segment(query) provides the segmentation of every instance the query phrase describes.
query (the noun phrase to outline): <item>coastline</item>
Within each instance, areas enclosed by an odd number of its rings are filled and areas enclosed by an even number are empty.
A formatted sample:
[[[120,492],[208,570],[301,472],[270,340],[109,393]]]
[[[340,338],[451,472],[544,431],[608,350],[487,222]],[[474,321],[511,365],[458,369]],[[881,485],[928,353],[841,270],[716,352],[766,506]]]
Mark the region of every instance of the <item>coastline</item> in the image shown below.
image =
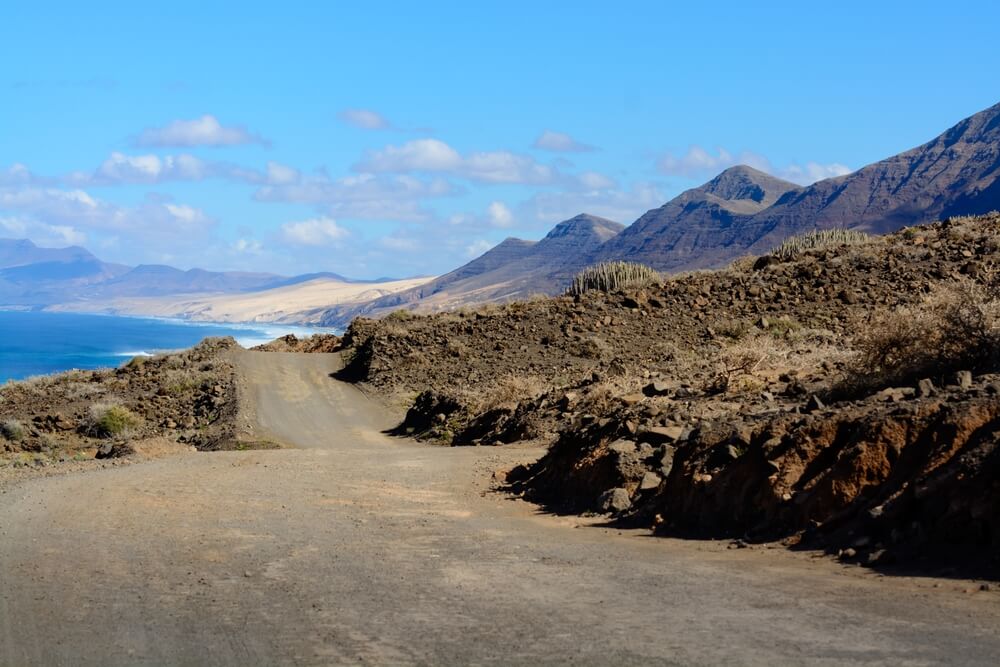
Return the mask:
[[[194,321],[177,318],[2,308],[0,318],[5,318],[5,325],[0,333],[0,382],[24,380],[33,377],[81,369],[90,370],[117,368],[133,358],[175,353],[188,349],[208,337],[232,336],[241,347],[250,348],[289,334],[303,337],[323,333],[339,333],[338,329],[289,324],[245,322],[238,323]]]

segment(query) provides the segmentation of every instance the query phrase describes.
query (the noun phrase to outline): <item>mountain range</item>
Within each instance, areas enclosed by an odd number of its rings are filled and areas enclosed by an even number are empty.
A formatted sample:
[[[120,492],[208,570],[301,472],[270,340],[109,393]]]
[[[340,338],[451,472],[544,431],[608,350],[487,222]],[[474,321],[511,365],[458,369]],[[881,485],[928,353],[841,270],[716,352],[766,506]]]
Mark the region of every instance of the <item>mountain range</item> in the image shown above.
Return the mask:
[[[673,272],[721,266],[743,255],[765,253],[786,238],[814,229],[846,228],[878,233],[950,216],[984,213],[1000,208],[1000,103],[966,119],[925,144],[839,177],[802,187],[744,165],[731,167],[701,186],[688,190],[627,226],[584,213],[558,224],[540,242],[509,238],[476,259],[440,277],[394,281],[357,282],[332,273],[287,277],[264,273],[185,271],[165,266],[127,266],[105,263],[81,247],[47,249],[23,240],[0,240],[0,305],[184,316],[218,316],[305,322],[341,326],[359,314],[377,316],[395,309],[440,310],[473,303],[508,300],[561,292],[576,272],[599,261],[618,260],[641,262],[662,271]],[[266,307],[270,299],[301,305],[300,311]]]

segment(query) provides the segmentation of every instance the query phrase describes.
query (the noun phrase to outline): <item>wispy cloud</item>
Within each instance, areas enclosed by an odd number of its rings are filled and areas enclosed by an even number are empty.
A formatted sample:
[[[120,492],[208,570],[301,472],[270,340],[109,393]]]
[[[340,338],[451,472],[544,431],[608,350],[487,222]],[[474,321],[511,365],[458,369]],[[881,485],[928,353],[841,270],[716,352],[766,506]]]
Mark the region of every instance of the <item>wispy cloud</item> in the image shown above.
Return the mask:
[[[349,231],[336,223],[335,219],[324,217],[301,221],[285,223],[281,228],[282,239],[289,244],[295,245],[319,247],[324,246],[337,245],[349,236]]]
[[[530,157],[505,151],[475,152],[464,155],[446,143],[436,139],[427,138],[410,141],[398,146],[390,145],[378,150],[371,151],[354,167],[356,171],[378,173],[390,172],[395,173],[419,172],[434,173],[447,173],[473,181],[486,183],[527,184],[546,184],[554,181],[559,174],[552,167],[538,163]]]
[[[636,219],[649,209],[662,205],[665,197],[656,183],[637,182],[628,189],[620,189],[616,187],[545,192],[538,192],[516,208],[525,220],[536,220],[540,224],[549,225],[562,221],[581,213],[589,213],[627,224]]]
[[[764,156],[748,151],[734,153],[720,147],[715,149],[714,153],[700,146],[692,145],[685,153],[678,155],[668,153],[661,158],[658,163],[659,170],[666,174],[688,178],[703,178],[710,177],[727,168],[738,165],[746,165],[792,182],[807,186],[816,181],[851,173],[851,168],[839,163],[822,164],[815,162],[809,162],[804,165],[790,164],[783,167],[776,167]]]
[[[159,184],[178,181],[200,181],[214,178],[259,185],[287,185],[300,181],[301,175],[298,169],[272,161],[267,161],[265,170],[243,167],[229,162],[206,160],[187,153],[161,156],[156,154],[129,154],[114,152],[92,172],[73,172],[61,180],[67,184],[78,187],[138,184]]]
[[[370,130],[379,130],[390,129],[394,126],[383,115],[375,111],[367,109],[352,108],[341,111],[338,116],[342,122],[361,129]]]
[[[46,184],[49,180],[40,177],[33,173],[26,165],[19,163],[15,163],[10,166],[0,171],[0,187],[11,186],[39,185]]]
[[[534,142],[533,147],[537,149],[558,152],[586,152],[595,150],[594,147],[576,140],[568,134],[545,129]]]
[[[83,245],[87,240],[87,235],[69,225],[51,225],[27,218],[17,217],[0,217],[0,235],[16,238],[29,238],[41,245],[49,246]]]
[[[514,216],[510,209],[503,203],[498,201],[494,201],[489,205],[487,210],[488,218],[491,224],[496,227],[503,228],[511,227],[514,223]]]
[[[492,248],[495,244],[492,243],[484,239],[478,239],[468,244],[464,249],[464,255],[468,258],[474,258],[483,254]]]
[[[252,144],[270,145],[267,140],[241,126],[224,126],[215,116],[207,114],[193,120],[175,120],[164,126],[144,129],[134,140],[134,145],[142,147],[219,147]]]
[[[38,222],[53,226],[67,226],[76,229],[113,231],[136,235],[154,235],[168,237],[180,235],[197,235],[212,227],[216,221],[199,208],[176,203],[165,197],[151,196],[137,206],[124,206],[94,197],[82,189],[66,189],[46,187],[25,187],[21,188],[0,188],[0,211],[9,211],[28,216]]]
[[[438,178],[427,180],[408,175],[379,175],[367,173],[332,179],[323,175],[303,177],[292,183],[264,185],[253,194],[256,201],[267,202],[280,202],[315,205],[329,215],[341,218],[411,222],[430,220],[431,213],[423,208],[422,202],[427,199],[455,194],[460,191],[445,180]]]

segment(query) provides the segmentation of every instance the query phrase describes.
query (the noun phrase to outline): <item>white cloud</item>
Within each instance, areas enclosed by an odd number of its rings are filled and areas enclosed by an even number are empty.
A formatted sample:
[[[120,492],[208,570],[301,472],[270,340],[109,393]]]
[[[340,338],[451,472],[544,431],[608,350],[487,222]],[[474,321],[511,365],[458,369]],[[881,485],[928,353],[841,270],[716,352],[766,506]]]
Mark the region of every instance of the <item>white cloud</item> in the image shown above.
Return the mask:
[[[851,168],[839,163],[824,165],[814,162],[809,162],[804,166],[793,163],[780,168],[773,166],[766,157],[749,151],[745,151],[735,154],[719,146],[714,153],[694,144],[682,155],[667,154],[659,160],[658,167],[663,173],[688,178],[705,178],[712,177],[727,168],[738,165],[746,165],[775,176],[802,185],[808,185],[823,179],[851,173]]]
[[[70,181],[79,184],[89,184],[104,185],[130,183],[151,184],[174,180],[201,180],[214,171],[213,166],[198,158],[187,154],[161,157],[153,154],[141,155],[128,155],[114,151],[97,169],[91,177],[78,174],[70,176]]]
[[[256,201],[308,204],[319,206],[329,215],[340,218],[405,221],[415,222],[429,219],[431,214],[420,206],[423,199],[450,195],[458,192],[451,184],[441,179],[425,180],[406,175],[392,175],[358,174],[334,180],[322,175],[309,177],[287,185],[264,185],[253,195]]]
[[[61,179],[71,186],[110,186],[128,184],[156,184],[179,181],[198,181],[214,178],[259,185],[288,185],[298,182],[301,176],[299,171],[289,166],[268,160],[264,171],[243,167],[226,162],[205,160],[189,154],[159,156],[155,154],[130,155],[114,151],[100,166],[91,173],[76,171]]]
[[[792,164],[779,171],[778,175],[788,181],[805,185],[809,185],[818,181],[850,174],[853,170],[845,165],[838,163],[833,163],[825,165],[814,162],[808,162],[803,166]]]
[[[300,176],[300,172],[294,168],[271,161],[267,163],[266,176],[267,183],[275,185],[287,185],[298,182]]]
[[[259,241],[252,239],[241,238],[232,244],[231,249],[240,254],[258,255],[262,253],[263,247]]]
[[[578,184],[584,188],[590,190],[603,190],[616,187],[616,182],[611,178],[596,172],[589,171],[578,174],[576,177]]]
[[[514,223],[514,216],[510,209],[504,204],[498,201],[494,201],[488,206],[487,213],[490,224],[496,227],[505,228],[512,226]]]
[[[336,245],[350,235],[348,230],[336,223],[332,218],[321,217],[304,221],[284,223],[281,229],[282,237],[286,242],[294,245],[313,246],[321,246]]]
[[[9,167],[0,172],[0,187],[6,186],[25,185],[39,184],[45,181],[30,171],[26,165],[19,163],[14,163]]]
[[[417,172],[448,173],[470,180],[487,183],[533,184],[551,183],[558,175],[552,167],[540,164],[528,156],[518,155],[507,151],[475,152],[464,156],[446,143],[436,139],[427,138],[409,141],[399,146],[387,146],[381,150],[369,151],[355,167],[355,171],[378,173],[390,172],[395,173]]]
[[[153,235],[166,237],[182,234],[199,234],[214,225],[215,221],[201,210],[190,206],[175,204],[153,197],[135,207],[128,207],[95,198],[82,189],[69,189],[27,187],[0,189],[0,211],[15,211],[48,225],[97,230],[112,230],[134,235]]]
[[[637,182],[628,190],[614,188],[578,191],[548,192],[539,192],[518,207],[524,218],[536,220],[540,223],[551,225],[585,212],[627,224],[632,222],[649,209],[662,205],[665,197],[654,183]]]
[[[202,117],[190,120],[175,120],[162,127],[145,129],[134,141],[135,145],[146,147],[190,147],[203,146],[214,147],[253,144],[268,145],[267,141],[258,135],[252,134],[242,126],[224,126],[214,116],[206,114]]]
[[[40,245],[49,246],[83,245],[87,239],[86,235],[73,227],[66,225],[50,225],[25,218],[11,217],[2,217],[0,221],[0,228],[4,236],[19,238],[29,238]]]
[[[485,239],[480,239],[474,241],[465,247],[464,252],[465,256],[469,258],[474,258],[483,254],[492,248],[495,245]]]
[[[564,133],[546,130],[533,142],[533,148],[544,150],[558,152],[582,152],[593,151],[594,147],[579,142],[569,135]]]
[[[355,127],[368,130],[374,130],[389,129],[393,126],[386,118],[377,112],[365,109],[345,109],[338,114],[339,118],[344,122]]]
[[[400,146],[387,146],[380,150],[369,152],[357,168],[360,172],[401,172],[414,171],[447,172],[458,170],[462,163],[462,156],[447,144],[439,140],[429,138],[410,141]]]
[[[422,245],[417,239],[398,236],[387,236],[378,240],[378,244],[382,247],[394,251],[411,253],[422,249]]]

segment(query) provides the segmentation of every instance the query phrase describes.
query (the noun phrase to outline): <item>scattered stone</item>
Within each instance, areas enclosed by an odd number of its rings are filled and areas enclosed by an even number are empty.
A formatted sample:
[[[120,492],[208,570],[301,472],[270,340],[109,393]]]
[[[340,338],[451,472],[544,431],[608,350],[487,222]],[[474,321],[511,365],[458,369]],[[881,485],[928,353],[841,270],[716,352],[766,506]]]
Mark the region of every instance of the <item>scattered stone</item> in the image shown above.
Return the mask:
[[[641,393],[632,393],[621,397],[622,403],[627,406],[632,406],[642,402],[646,396]]]
[[[606,512],[619,513],[625,511],[631,507],[631,498],[629,492],[624,488],[619,487],[607,490],[601,497],[600,501],[600,508]]]
[[[647,442],[655,445],[660,444],[668,444],[678,442],[682,440],[685,433],[684,427],[680,426],[661,426],[657,427],[651,427],[640,431],[639,436],[640,442]]]
[[[642,479],[639,486],[640,491],[648,491],[657,489],[662,481],[662,478],[656,472],[647,472]]]
[[[918,381],[917,394],[922,398],[931,398],[936,392],[932,379],[925,378]]]
[[[613,442],[608,445],[608,451],[620,456],[632,454],[637,451],[637,446],[635,442],[623,439],[620,439]]]
[[[642,390],[644,395],[651,397],[665,396],[669,394],[671,388],[667,384],[659,381],[655,381],[648,384]]]
[[[819,397],[815,395],[811,395],[804,408],[805,413],[812,413],[825,408],[826,406]]]
[[[971,372],[967,370],[963,370],[955,373],[954,382],[960,389],[966,390],[971,388],[973,384],[973,377]]]

